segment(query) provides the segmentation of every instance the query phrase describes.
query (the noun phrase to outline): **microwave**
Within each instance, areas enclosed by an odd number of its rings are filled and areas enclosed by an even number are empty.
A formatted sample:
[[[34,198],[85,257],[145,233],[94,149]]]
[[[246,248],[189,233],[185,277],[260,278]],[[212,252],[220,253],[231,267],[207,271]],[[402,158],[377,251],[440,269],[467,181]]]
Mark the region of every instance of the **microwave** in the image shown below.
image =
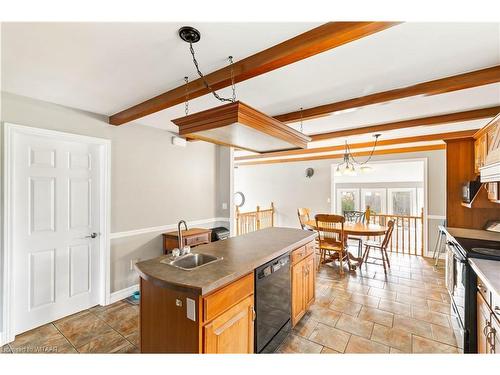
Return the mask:
[[[469,181],[463,184],[462,187],[462,201],[465,203],[471,203],[481,186],[481,182],[478,180],[474,180],[476,181]]]

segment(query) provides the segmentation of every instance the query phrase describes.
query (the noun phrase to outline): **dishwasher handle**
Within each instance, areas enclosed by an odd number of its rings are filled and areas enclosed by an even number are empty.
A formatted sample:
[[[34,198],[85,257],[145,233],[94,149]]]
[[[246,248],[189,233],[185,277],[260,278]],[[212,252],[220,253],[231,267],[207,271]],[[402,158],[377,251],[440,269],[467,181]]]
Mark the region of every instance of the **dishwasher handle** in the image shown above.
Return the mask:
[[[289,257],[287,256],[274,261],[270,262],[258,271],[257,276],[258,279],[262,279],[265,278],[278,271],[289,263]]]

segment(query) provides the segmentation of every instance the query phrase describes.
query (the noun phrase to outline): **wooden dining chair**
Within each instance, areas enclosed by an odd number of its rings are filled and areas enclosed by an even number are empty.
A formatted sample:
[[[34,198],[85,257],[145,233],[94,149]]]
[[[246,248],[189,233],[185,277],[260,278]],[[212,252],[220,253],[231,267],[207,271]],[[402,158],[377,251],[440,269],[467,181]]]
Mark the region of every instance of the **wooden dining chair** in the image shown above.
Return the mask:
[[[320,258],[318,264],[318,270],[322,263],[326,263],[328,260],[333,261],[338,258],[340,265],[340,274],[344,274],[343,265],[343,261],[346,259],[350,270],[351,267],[346,245],[346,239],[344,229],[345,218],[343,216],[330,214],[315,214],[316,225],[316,229],[318,233],[318,245],[320,253]],[[340,230],[338,229],[337,224],[340,224]]]
[[[382,260],[382,264],[384,269],[384,272],[387,273],[386,264],[387,262],[387,268],[390,268],[390,263],[387,252],[387,247],[391,239],[394,227],[394,220],[387,221],[387,230],[385,234],[384,238],[382,242],[372,241],[366,241],[364,245],[365,245],[365,250],[362,258],[362,262],[365,263],[380,265],[379,263],[368,261],[369,258],[375,260]],[[370,255],[370,250],[373,248],[379,250],[381,254],[381,259]]]
[[[308,229],[305,224],[305,222],[310,220],[310,218],[311,210],[308,208],[298,208],[297,211],[298,218],[302,229],[304,230]]]
[[[362,211],[344,211],[344,216],[347,222],[358,223],[364,223],[365,221],[365,216],[366,212]],[[357,242],[358,250],[358,257],[362,257],[362,252],[363,238],[361,237],[348,235],[348,240],[353,240],[351,241]]]

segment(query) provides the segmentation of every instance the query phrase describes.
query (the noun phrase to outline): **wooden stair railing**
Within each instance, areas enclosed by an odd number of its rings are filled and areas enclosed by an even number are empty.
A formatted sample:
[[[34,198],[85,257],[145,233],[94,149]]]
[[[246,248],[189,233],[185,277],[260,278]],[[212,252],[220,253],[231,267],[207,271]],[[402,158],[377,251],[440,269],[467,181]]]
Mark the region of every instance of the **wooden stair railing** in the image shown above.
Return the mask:
[[[365,217],[366,223],[373,223],[385,226],[390,220],[394,220],[394,232],[386,251],[404,254],[410,254],[423,256],[424,248],[424,212],[422,207],[420,216],[385,214],[377,214],[370,210],[369,206],[367,206],[367,214]]]
[[[236,227],[237,235],[240,235],[270,227],[274,227],[274,216],[275,210],[273,202],[271,202],[271,208],[262,210],[259,205],[256,207],[256,211],[246,212],[240,212],[238,206],[236,209]]]

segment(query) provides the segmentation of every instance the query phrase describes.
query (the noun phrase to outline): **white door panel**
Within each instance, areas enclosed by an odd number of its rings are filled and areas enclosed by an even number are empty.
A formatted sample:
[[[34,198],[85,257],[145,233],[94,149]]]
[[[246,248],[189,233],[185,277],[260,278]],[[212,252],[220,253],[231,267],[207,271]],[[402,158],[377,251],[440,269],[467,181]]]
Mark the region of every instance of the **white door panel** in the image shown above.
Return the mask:
[[[100,225],[100,159],[99,146],[74,141],[63,141],[41,136],[16,133],[13,138],[13,237],[14,333],[17,334],[54,320],[96,305],[99,297],[99,238],[86,238],[93,232],[99,233]]]

